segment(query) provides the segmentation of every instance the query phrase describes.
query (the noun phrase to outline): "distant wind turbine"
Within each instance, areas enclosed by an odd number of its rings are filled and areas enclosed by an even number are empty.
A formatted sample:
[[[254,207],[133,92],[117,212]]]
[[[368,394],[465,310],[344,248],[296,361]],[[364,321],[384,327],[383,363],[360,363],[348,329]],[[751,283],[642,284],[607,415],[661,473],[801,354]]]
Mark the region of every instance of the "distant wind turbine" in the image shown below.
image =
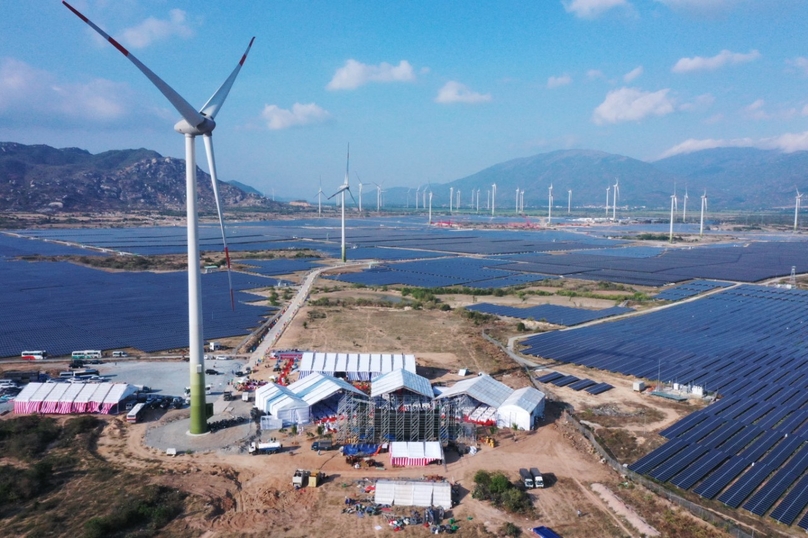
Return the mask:
[[[550,226],[551,222],[552,215],[553,197],[553,189],[552,182],[549,187],[548,202],[548,226]]]
[[[701,197],[701,206],[700,229],[700,236],[703,236],[704,222],[704,214],[707,207],[707,202],[706,189]]]
[[[686,222],[686,216],[687,202],[689,197],[688,195],[687,186],[686,189],[685,193],[683,197],[683,210],[682,223]]]
[[[610,194],[611,186],[608,186],[606,190],[606,216],[608,219],[609,211],[609,205],[610,197],[609,199]]]
[[[613,212],[612,217],[612,221],[616,221],[616,210],[617,202],[619,195],[619,181],[616,177],[616,181],[613,187],[613,203],[612,210]]]
[[[203,434],[208,431],[206,405],[203,347],[203,323],[201,297],[201,277],[198,232],[196,159],[195,154],[195,137],[202,135],[207,157],[221,230],[228,274],[230,280],[230,262],[217,183],[217,176],[212,141],[212,133],[216,126],[215,118],[225,101],[254,41],[253,37],[236,67],[208,101],[198,110],[147,67],[118,42],[64,0],[64,5],[105,39],[135,65],[157,88],[180,114],[182,118],[173,128],[185,137],[188,285],[190,397],[190,434]],[[207,69],[193,68],[195,87],[207,74]],[[230,286],[231,308],[235,307],[232,282]]]
[[[492,218],[495,214],[495,203],[496,191],[497,187],[495,182],[493,185],[492,183],[491,194],[492,192],[491,201],[491,210]]]
[[[454,187],[450,187],[449,207],[450,215],[453,211],[454,189]]]
[[[421,186],[420,186],[416,189],[415,198],[415,210],[417,213],[419,200]]]
[[[671,195],[671,206],[670,223],[670,227],[669,242],[673,243],[673,231],[674,217],[674,213],[678,208],[677,197],[675,193]]]
[[[361,181],[361,179],[355,171],[355,175],[357,176],[358,184],[359,191],[358,192],[359,197],[358,200],[358,209],[361,217],[362,209],[362,200],[363,184]]]
[[[572,189],[568,190],[568,215],[571,211],[571,203]]]
[[[320,178],[319,189],[317,194],[318,198],[318,217],[321,217],[322,199],[322,197],[324,193],[322,189],[321,179]]]
[[[353,199],[353,196],[350,191],[349,182],[349,145],[346,160],[346,171],[343,183],[335,193],[328,198],[333,198],[339,194],[341,199],[340,201],[341,209],[341,259],[344,264],[346,260],[345,223],[345,192],[347,191]]]
[[[799,211],[801,207],[801,199],[802,195],[796,187],[795,187],[797,194],[795,200],[795,209],[794,228],[794,232],[796,232],[798,227],[798,219]]]
[[[515,207],[515,213],[518,214],[519,212],[519,198],[520,190],[517,186],[516,190]]]
[[[433,194],[431,190],[431,188],[428,194],[429,207],[428,210],[428,222],[430,226],[432,222],[432,202]]]

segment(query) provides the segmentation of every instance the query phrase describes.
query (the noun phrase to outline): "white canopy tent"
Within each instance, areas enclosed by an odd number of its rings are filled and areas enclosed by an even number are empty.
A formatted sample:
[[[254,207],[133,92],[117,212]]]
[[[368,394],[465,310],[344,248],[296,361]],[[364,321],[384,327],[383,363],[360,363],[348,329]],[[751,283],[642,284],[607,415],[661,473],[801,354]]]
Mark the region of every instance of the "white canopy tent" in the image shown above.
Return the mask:
[[[545,400],[545,395],[540,391],[532,387],[523,387],[525,388],[515,390],[497,409],[497,423],[498,427],[510,428],[515,425],[518,429],[525,430],[530,430],[534,428],[540,418],[544,416]]]
[[[435,506],[448,510],[452,508],[451,495],[451,485],[447,482],[406,481],[378,480],[376,483],[374,501],[379,504],[387,505],[424,507]]]

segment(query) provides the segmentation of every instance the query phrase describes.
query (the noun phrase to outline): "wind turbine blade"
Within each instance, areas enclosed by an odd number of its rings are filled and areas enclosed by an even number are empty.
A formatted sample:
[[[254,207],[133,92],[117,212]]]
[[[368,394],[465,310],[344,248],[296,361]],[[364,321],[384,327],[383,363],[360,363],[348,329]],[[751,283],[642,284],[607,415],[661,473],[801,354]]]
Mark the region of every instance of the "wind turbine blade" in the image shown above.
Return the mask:
[[[333,198],[342,192],[349,189],[348,185],[344,184],[340,186],[340,187],[335,193],[328,197],[329,200]]]
[[[77,10],[65,1],[63,0],[63,4],[104,38],[132,62],[158,89],[166,97],[185,120],[191,125],[196,127],[203,123],[206,118],[200,113],[172,88],[155,74],[119,43]]]
[[[348,188],[344,189],[348,192],[351,197],[352,201],[353,199],[354,204],[358,209],[358,204],[351,191],[350,188]]]
[[[246,50],[235,68],[231,74],[213,95],[209,99],[202,108],[201,114],[214,120],[224,102],[241,68],[242,67],[253,44],[255,37],[252,37]]]
[[[231,262],[228,249],[219,193],[217,184],[218,180],[216,171],[214,154],[211,135],[206,133],[203,137],[212,183],[212,185],[222,237],[224,251],[226,260],[229,290],[231,305],[231,309],[235,311],[235,305],[231,271]]]

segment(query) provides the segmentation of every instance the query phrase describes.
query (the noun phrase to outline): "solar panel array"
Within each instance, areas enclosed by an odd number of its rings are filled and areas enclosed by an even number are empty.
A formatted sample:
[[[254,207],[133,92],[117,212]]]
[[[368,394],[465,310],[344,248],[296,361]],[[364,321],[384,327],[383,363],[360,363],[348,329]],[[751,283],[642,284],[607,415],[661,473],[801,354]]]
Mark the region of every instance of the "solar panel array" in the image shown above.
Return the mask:
[[[22,349],[46,349],[52,355],[68,354],[74,349],[104,349],[132,347],[148,352],[188,346],[187,295],[187,274],[183,272],[153,273],[116,273],[96,270],[64,262],[29,262],[0,260],[0,281],[3,285],[0,313],[0,356],[19,356]],[[202,275],[204,337],[208,339],[247,334],[250,328],[257,326],[272,309],[267,306],[253,306],[245,303],[260,300],[258,296],[246,293],[241,290],[274,285],[275,280],[239,273],[232,273],[237,303],[235,313],[231,310],[226,272]]]
[[[264,275],[269,276],[285,275],[299,271],[308,271],[321,265],[319,258],[278,258],[267,260],[255,260],[251,259],[243,260],[236,260],[241,264],[247,266],[247,270]]]
[[[663,300],[676,301],[698,295],[705,292],[720,288],[730,287],[731,283],[718,281],[695,280],[689,282],[683,283],[664,290],[655,295],[655,299]]]
[[[572,326],[633,311],[632,309],[624,307],[614,307],[598,310],[592,310],[555,305],[541,305],[530,307],[515,307],[485,303],[478,303],[466,307],[466,309],[478,312],[521,319],[530,319],[548,322],[554,324],[568,326]]]
[[[808,309],[808,292],[742,284],[702,298],[648,314],[571,331],[547,333],[526,339],[526,353],[648,379],[660,379],[704,387],[722,395],[721,399],[660,432],[669,442],[631,465],[631,469],[726,504],[791,525],[808,507],[808,328],[805,313]]]

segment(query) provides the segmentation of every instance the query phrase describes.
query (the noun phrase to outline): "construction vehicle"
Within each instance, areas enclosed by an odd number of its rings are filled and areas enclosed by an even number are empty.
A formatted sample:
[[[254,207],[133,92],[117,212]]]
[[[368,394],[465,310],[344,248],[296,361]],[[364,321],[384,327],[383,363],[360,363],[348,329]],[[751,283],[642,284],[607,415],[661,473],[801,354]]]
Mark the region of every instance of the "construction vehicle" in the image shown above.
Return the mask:
[[[533,479],[533,487],[538,488],[544,488],[544,483],[542,475],[539,469],[534,467],[529,470],[532,475]]]
[[[310,476],[310,472],[306,470],[297,469],[293,474],[292,485],[297,489],[304,487],[307,485]]]
[[[258,442],[251,442],[249,448],[249,452],[251,455],[266,454],[274,454],[280,451],[282,447],[281,443],[277,441],[271,441],[266,443]]]
[[[534,483],[533,476],[526,468],[522,468],[518,470],[522,481],[525,488],[530,489],[534,488]]]
[[[311,450],[326,450],[326,451],[334,449],[334,446],[331,440],[318,440],[313,442],[311,446]]]

